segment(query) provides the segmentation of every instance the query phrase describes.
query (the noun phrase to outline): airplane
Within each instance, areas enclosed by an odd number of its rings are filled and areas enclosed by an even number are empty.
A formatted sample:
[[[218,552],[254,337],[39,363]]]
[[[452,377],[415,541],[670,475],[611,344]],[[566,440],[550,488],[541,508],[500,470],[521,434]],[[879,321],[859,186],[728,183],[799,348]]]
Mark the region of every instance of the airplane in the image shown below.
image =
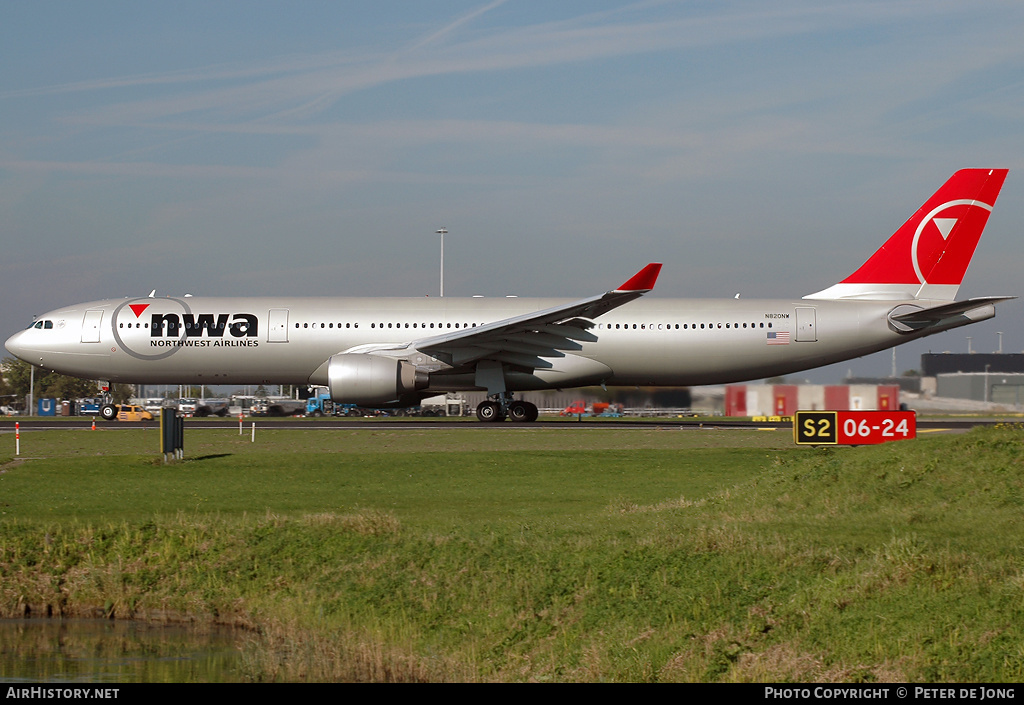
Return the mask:
[[[643,296],[653,289],[662,265],[651,262],[616,289],[578,300],[527,298],[222,298],[149,296],[82,303],[48,312],[6,341],[6,348],[23,361],[69,375],[112,382],[155,384],[295,384],[327,387],[334,402],[370,407],[406,407],[438,393],[475,390],[488,393],[476,410],[480,421],[534,421],[538,407],[514,398],[515,392],[588,386],[683,386],[730,383],[788,374],[857,357],[995,316],[995,304],[1015,296],[992,296],[956,301],[955,297],[1008,171],[1004,169],[960,169],[855,272],[829,288],[795,299],[672,300]]]

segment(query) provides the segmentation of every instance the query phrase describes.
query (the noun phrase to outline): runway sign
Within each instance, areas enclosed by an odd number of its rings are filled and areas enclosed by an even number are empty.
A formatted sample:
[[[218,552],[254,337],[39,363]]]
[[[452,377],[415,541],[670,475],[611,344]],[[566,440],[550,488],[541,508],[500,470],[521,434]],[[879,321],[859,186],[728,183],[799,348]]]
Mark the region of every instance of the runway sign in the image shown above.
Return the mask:
[[[867,445],[916,438],[916,413],[911,411],[797,411],[794,417],[794,442],[799,445]]]

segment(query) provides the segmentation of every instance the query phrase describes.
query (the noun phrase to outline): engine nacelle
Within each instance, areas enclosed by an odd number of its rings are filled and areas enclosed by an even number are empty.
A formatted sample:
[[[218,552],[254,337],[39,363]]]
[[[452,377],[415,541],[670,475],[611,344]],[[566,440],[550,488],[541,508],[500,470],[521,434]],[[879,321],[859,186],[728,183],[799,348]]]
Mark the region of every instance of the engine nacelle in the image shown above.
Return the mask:
[[[391,358],[358,353],[332,355],[328,363],[328,385],[333,402],[369,406],[381,405],[397,400],[404,395],[425,388],[428,384],[428,375],[409,363]]]

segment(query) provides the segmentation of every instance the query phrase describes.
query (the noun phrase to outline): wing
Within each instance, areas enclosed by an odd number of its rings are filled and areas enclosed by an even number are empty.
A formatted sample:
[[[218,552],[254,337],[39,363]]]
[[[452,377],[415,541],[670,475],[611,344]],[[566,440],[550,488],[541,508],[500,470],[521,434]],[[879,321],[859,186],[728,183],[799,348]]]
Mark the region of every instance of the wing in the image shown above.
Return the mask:
[[[653,288],[661,269],[661,263],[650,263],[621,286],[608,292],[559,306],[514,317],[471,328],[413,341],[409,346],[435,357],[446,359],[452,366],[461,366],[485,359],[533,369],[552,367],[552,363],[544,358],[564,357],[563,351],[576,351],[582,349],[582,342],[595,342],[598,338],[588,330],[594,325],[590,320],[641,296]]]

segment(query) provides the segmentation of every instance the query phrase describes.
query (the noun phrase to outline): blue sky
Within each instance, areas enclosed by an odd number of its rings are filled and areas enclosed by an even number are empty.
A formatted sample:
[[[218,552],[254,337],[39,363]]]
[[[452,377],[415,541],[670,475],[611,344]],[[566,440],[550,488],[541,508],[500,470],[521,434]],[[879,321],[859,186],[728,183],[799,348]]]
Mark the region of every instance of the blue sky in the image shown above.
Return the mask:
[[[0,338],[22,329],[35,314],[75,301],[157,293],[435,296],[438,286],[438,227],[446,226],[445,294],[585,296],[616,286],[650,260],[666,263],[654,297],[790,297],[821,290],[855,270],[954,170],[968,166],[1012,169],[960,295],[1021,294],[1024,126],[1024,4],[1006,1],[558,2],[27,2],[0,0],[0,287]],[[899,349],[899,369],[916,367],[919,352],[949,350],[993,351],[1003,330],[1005,351],[1024,351],[1023,305],[1012,301],[992,320]],[[881,353],[808,377],[827,382],[844,373],[879,374],[889,371],[891,353]]]

